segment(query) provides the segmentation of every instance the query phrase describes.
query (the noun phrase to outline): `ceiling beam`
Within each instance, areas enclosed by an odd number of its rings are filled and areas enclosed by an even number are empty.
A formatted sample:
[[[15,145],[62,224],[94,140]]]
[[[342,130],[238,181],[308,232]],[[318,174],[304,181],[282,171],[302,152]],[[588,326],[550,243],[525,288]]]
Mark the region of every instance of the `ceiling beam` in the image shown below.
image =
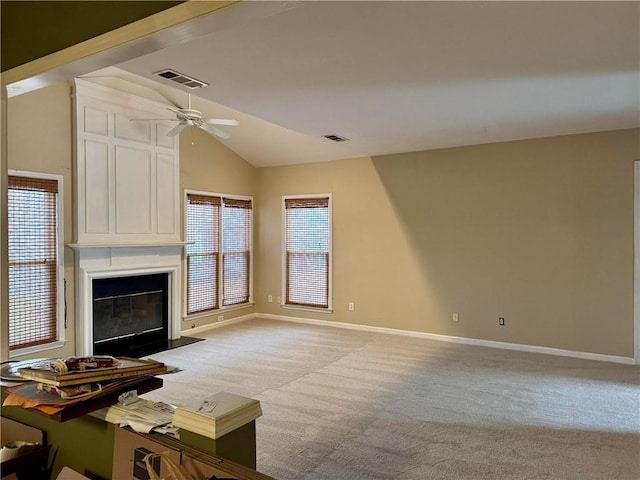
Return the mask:
[[[9,96],[20,94],[75,77],[183,42],[202,34],[195,23],[196,20],[227,7],[240,3],[242,1],[197,1],[191,0],[95,37],[3,72],[0,77],[1,86],[6,86]]]

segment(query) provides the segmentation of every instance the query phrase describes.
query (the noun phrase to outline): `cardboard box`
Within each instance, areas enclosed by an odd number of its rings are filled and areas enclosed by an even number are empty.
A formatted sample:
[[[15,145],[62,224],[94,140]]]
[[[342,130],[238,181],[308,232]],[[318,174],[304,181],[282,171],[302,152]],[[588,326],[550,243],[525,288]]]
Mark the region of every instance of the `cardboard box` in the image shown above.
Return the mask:
[[[180,465],[181,453],[179,449],[165,447],[150,439],[149,437],[136,434],[130,430],[123,428],[115,428],[114,445],[113,466],[112,475],[114,479],[125,480],[149,480],[149,479],[143,459],[145,452],[164,452],[168,453],[169,457],[176,465]],[[162,466],[159,473],[160,477],[166,476],[169,472]]]
[[[138,462],[146,452],[166,452],[175,465],[179,466],[189,479],[204,480],[215,476],[219,478],[243,480],[274,480],[273,478],[217,456],[200,449],[192,447],[182,443],[178,440],[161,434],[138,434],[127,428],[117,428],[115,433],[113,467],[113,478],[120,480],[148,480],[148,476],[142,477],[143,473]],[[160,477],[167,474],[163,465],[160,466]]]
[[[38,443],[41,445],[45,445],[45,432],[35,428],[1,416],[0,430],[1,444],[3,446],[12,441],[20,440],[31,443]]]
[[[45,445],[46,436],[44,432],[35,428],[4,417],[0,417],[0,440],[3,447],[11,442],[20,441],[38,445],[37,447],[26,450],[20,455],[5,459],[0,464],[0,470],[2,473],[2,480],[29,480],[44,479],[48,478],[48,460],[50,447]]]
[[[89,478],[83,475],[68,467],[64,467],[56,478],[56,480],[90,480]]]

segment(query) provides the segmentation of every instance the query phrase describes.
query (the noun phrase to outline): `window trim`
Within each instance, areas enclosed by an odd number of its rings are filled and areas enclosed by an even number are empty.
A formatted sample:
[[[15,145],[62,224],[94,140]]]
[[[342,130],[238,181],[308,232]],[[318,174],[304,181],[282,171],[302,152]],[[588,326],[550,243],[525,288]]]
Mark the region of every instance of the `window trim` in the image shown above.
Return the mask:
[[[333,313],[333,211],[333,199],[331,193],[318,193],[316,194],[283,195],[281,202],[282,217],[281,238],[281,298],[280,307],[284,309],[322,313]],[[286,261],[287,254],[286,249],[286,200],[293,199],[315,199],[317,198],[328,198],[328,281],[328,304],[327,308],[289,304],[286,303],[287,268]]]
[[[66,343],[66,326],[65,309],[66,305],[65,290],[64,261],[64,187],[63,176],[58,174],[8,169],[7,176],[14,176],[50,180],[55,180],[58,185],[58,189],[56,211],[57,220],[56,231],[57,236],[56,249],[57,260],[56,271],[56,298],[57,302],[56,317],[56,340],[49,343],[9,350],[9,358],[13,358],[63,347]]]
[[[219,197],[221,200],[225,198],[251,201],[251,233],[249,236],[249,299],[245,303],[223,306],[224,288],[224,270],[222,260],[224,255],[223,244],[223,234],[224,224],[221,205],[219,224],[220,231],[219,238],[219,251],[221,268],[218,269],[218,308],[189,314],[187,312],[188,301],[187,292],[188,273],[187,268],[187,256],[186,247],[184,250],[183,295],[184,301],[182,311],[182,321],[189,321],[221,314],[232,311],[246,308],[254,305],[253,294],[253,286],[254,270],[253,266],[254,258],[253,238],[254,234],[254,196],[221,193],[189,189],[185,189],[183,197],[184,206],[183,211],[183,229],[186,242],[187,222],[188,195],[197,195],[213,197]]]

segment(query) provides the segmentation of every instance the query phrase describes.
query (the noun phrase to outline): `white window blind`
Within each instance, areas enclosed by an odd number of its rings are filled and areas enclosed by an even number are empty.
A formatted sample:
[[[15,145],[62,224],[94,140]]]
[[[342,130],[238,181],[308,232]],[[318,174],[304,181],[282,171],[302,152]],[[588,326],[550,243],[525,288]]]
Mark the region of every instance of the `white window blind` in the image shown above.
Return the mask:
[[[250,254],[251,242],[252,204],[250,200],[223,198],[223,285],[223,306],[228,306],[249,302]]]
[[[9,318],[9,349],[13,350],[55,342],[58,338],[58,281],[57,274],[59,262],[58,255],[58,184],[57,180],[9,175],[8,180],[7,204],[8,208]]]
[[[214,195],[197,194],[187,193],[186,229],[187,279],[187,315],[202,313],[226,307],[250,302],[252,226],[252,201],[248,199],[230,198]]]
[[[219,250],[220,198],[188,194],[187,199],[186,240],[188,244],[186,248],[187,264],[187,314],[193,314],[219,308],[218,298]]]
[[[285,292],[285,304],[289,305],[322,308],[329,308],[330,260],[330,223],[329,196],[320,198],[285,198],[285,267],[286,271]]]

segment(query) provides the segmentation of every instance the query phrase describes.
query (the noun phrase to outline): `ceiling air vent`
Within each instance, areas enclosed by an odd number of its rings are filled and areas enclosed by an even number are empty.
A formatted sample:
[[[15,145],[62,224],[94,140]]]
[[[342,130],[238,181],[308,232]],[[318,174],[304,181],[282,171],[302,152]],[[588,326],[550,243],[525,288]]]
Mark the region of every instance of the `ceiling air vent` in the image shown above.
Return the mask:
[[[324,138],[331,140],[335,142],[342,142],[350,140],[348,139],[335,134],[326,134],[328,135],[323,135]]]
[[[188,88],[193,89],[200,88],[208,86],[208,84],[193,78],[170,69],[166,69],[161,71],[155,72],[154,75],[157,75],[166,79],[180,84]]]

